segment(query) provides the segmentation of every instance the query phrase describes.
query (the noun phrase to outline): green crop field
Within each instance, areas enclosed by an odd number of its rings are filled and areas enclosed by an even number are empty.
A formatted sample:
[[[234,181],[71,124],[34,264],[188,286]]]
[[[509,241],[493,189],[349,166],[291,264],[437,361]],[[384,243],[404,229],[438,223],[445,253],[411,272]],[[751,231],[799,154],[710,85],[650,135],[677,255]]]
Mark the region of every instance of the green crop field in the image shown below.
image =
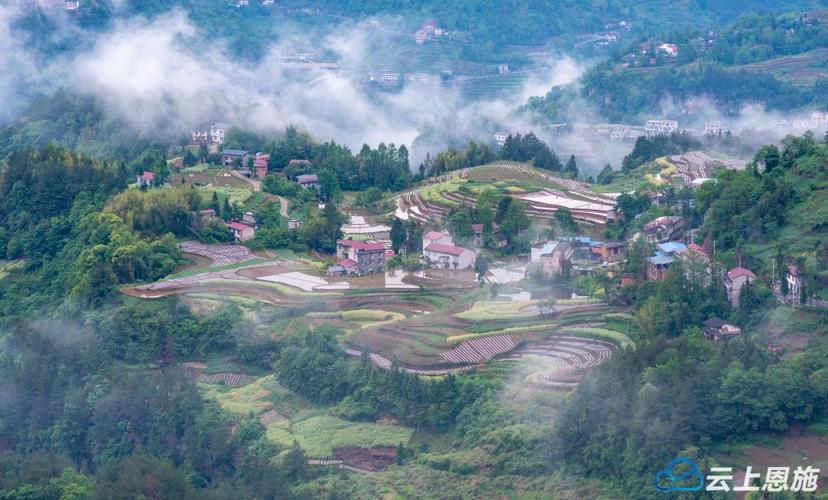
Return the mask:
[[[534,316],[538,314],[525,311],[529,306],[537,305],[537,301],[533,300],[525,300],[521,301],[480,301],[476,302],[468,309],[455,315],[456,318],[466,321],[473,322],[478,322],[496,320],[516,319]]]
[[[604,328],[563,328],[558,332],[565,335],[581,336],[579,337],[592,338],[607,340],[616,344],[622,348],[635,348],[635,343],[626,335],[622,333]]]
[[[271,425],[267,428],[266,434],[267,440],[288,449],[295,439],[308,456],[319,458],[326,458],[331,457],[334,448],[347,447],[355,447],[368,448],[379,446],[394,446],[408,443],[414,433],[413,429],[394,425],[382,425],[364,422],[352,422],[328,415],[317,415],[298,422],[284,422]]]

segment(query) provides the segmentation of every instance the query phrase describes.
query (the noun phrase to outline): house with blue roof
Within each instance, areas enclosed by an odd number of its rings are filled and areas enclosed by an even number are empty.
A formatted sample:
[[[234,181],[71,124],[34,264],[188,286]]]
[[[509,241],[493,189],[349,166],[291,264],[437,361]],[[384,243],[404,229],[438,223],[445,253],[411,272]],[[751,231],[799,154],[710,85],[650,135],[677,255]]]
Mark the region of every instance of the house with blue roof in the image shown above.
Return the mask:
[[[567,241],[559,241],[552,240],[536,244],[531,247],[530,258],[531,264],[539,268],[545,277],[554,277],[552,276],[563,274],[572,257],[572,247]]]
[[[226,166],[241,166],[246,167],[248,162],[249,154],[247,151],[231,149],[226,149],[221,152],[221,156],[222,164]]]
[[[688,250],[686,244],[675,242],[666,242],[658,245],[656,250],[653,255],[647,259],[647,276],[648,280],[663,280],[667,271],[678,258]]]

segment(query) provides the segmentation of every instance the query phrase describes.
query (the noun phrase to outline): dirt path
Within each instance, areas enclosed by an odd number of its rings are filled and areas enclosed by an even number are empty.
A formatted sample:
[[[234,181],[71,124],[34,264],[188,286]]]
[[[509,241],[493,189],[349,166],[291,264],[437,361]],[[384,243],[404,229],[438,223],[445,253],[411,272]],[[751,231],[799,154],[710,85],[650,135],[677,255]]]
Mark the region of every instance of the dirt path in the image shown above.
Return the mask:
[[[262,185],[261,181],[247,177],[235,170],[231,170],[231,175],[245,181],[250,185],[253,192],[262,192]],[[266,198],[270,200],[278,199],[280,206],[280,215],[284,217],[288,217],[288,200],[281,196],[268,193],[265,193]]]

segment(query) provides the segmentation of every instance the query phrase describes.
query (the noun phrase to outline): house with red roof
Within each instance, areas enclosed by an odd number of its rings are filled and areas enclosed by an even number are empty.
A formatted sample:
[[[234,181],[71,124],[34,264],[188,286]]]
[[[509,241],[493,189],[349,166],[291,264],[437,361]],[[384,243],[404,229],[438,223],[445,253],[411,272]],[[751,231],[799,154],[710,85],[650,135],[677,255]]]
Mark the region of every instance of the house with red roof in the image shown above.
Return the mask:
[[[137,182],[139,187],[153,187],[155,180],[155,173],[148,171],[144,171],[137,176]]]
[[[685,253],[686,256],[693,258],[693,257],[702,259],[709,263],[710,257],[706,250],[701,246],[695,243],[691,243],[687,245],[687,250]]]
[[[484,244],[484,224],[472,224],[472,228],[474,233],[474,245],[481,248]],[[492,222],[492,235],[495,240],[497,248],[506,246],[507,242],[505,237],[502,233],[498,224]]]
[[[345,269],[346,274],[365,275],[379,273],[385,271],[386,252],[386,248],[384,244],[379,242],[368,242],[353,240],[337,240],[337,256],[340,260],[338,264]]]
[[[425,248],[433,243],[439,243],[451,245],[453,244],[453,240],[451,235],[444,231],[438,231],[432,230],[424,233],[423,238],[422,247]]]
[[[231,221],[225,223],[226,227],[231,231],[236,241],[241,242],[249,240],[255,236],[256,228],[254,225],[239,221]]]
[[[742,267],[735,267],[727,272],[724,282],[727,293],[728,299],[734,309],[739,307],[740,296],[742,288],[747,284],[751,283],[756,280],[756,275],[751,271]]]
[[[319,189],[319,180],[317,175],[313,174],[304,174],[296,176],[296,180],[300,187],[304,189],[312,188]]]
[[[451,244],[437,242],[433,242],[423,248],[423,259],[429,267],[440,269],[455,269],[457,270],[468,269],[474,266],[476,255],[474,251]]]

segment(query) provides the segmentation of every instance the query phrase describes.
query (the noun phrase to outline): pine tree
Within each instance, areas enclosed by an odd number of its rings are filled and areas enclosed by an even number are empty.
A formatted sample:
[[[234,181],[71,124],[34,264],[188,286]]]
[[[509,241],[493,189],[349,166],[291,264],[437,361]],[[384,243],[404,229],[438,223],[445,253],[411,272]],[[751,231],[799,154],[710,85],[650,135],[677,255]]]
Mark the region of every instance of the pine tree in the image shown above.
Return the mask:
[[[233,218],[233,209],[230,204],[229,201],[229,197],[224,199],[224,204],[222,210],[221,217],[226,220],[229,220]]]
[[[213,193],[210,207],[214,210],[217,215],[219,215],[221,211],[220,201],[216,191],[213,192]]]
[[[395,253],[399,253],[400,249],[402,248],[406,241],[406,233],[405,229],[401,220],[396,217],[392,223],[390,234],[391,244],[392,249]]]
[[[299,445],[298,441],[294,440],[290,449],[284,458],[283,465],[285,469],[285,474],[289,481],[294,483],[303,479],[306,475],[307,464],[305,454]]]
[[[564,172],[570,174],[573,178],[577,178],[579,173],[577,165],[575,156],[571,155],[565,167]]]

